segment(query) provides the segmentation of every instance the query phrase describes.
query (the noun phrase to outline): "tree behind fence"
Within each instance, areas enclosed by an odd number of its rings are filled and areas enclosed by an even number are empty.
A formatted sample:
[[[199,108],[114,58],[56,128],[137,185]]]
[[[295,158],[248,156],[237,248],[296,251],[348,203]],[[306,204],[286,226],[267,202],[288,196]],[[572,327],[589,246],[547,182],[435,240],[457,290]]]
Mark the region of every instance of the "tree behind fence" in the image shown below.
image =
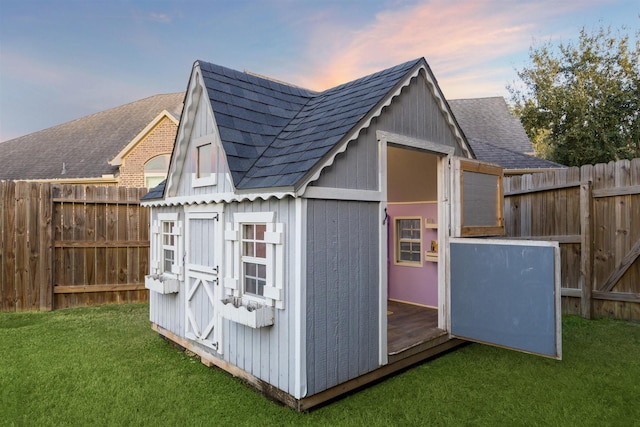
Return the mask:
[[[148,301],[148,293],[144,288],[144,276],[148,268],[148,210],[139,206],[139,198],[146,193],[146,189],[73,185],[61,185],[46,183],[0,181],[0,311],[44,310],[94,304]]]

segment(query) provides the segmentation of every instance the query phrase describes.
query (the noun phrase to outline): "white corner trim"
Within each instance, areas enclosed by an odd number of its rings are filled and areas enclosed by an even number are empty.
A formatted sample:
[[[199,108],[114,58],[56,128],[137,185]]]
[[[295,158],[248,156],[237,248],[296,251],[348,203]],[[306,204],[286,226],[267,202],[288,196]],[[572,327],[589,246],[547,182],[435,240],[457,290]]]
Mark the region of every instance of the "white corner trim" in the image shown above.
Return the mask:
[[[307,205],[307,200],[298,198],[295,201],[295,228],[294,245],[295,255],[299,259],[293,260],[294,270],[294,280],[289,283],[289,294],[294,293],[294,302],[293,306],[294,322],[294,388],[293,393],[295,398],[300,399],[307,396],[306,362],[307,361],[306,348],[306,342],[307,338],[306,331],[306,278],[305,274],[306,270],[306,237],[307,217],[306,213]],[[291,286],[295,283],[297,286]]]

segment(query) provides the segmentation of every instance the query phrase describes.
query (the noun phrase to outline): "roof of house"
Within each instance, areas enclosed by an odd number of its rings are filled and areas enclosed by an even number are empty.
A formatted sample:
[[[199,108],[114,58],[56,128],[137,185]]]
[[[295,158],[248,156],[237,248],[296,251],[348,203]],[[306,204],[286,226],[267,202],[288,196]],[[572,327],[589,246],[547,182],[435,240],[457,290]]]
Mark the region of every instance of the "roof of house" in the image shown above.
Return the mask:
[[[177,93],[157,95],[87,116],[37,132],[0,143],[0,179],[9,180],[42,179],[95,178],[116,173],[119,168],[108,163],[154,119],[164,110],[178,118],[181,113],[184,92]]]
[[[486,162],[496,164],[507,170],[526,170],[532,169],[563,168],[565,166],[540,158],[498,146],[488,142],[472,138],[467,135],[467,140],[473,149],[477,159]]]
[[[292,186],[298,183],[323,157],[352,131],[360,121],[377,106],[385,101],[395,87],[402,84],[406,77],[423,65],[427,67],[425,59],[420,58],[321,92],[314,92],[201,61],[197,62],[201,70],[235,187],[241,189]]]
[[[496,164],[507,170],[517,170],[551,168],[560,168],[565,166],[527,154],[533,152],[533,147],[520,121],[511,114],[503,97],[490,97],[488,98],[456,99],[448,101],[455,116],[478,160]]]
[[[507,103],[503,97],[489,97],[485,98],[459,99],[447,100],[460,126],[468,139],[487,142],[496,147],[522,153],[532,153],[534,149],[520,121],[510,113]],[[475,150],[475,145],[471,147]]]

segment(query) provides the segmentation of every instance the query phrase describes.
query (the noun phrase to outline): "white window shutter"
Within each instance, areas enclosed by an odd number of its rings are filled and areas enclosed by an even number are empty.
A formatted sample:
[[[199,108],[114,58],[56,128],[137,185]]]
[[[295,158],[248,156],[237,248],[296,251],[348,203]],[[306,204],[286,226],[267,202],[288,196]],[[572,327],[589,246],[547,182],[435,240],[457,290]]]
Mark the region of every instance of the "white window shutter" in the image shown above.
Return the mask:
[[[224,234],[225,238],[225,266],[223,283],[226,295],[233,296],[240,296],[239,282],[240,260],[239,227],[239,224],[235,223],[227,223]]]
[[[184,276],[184,267],[183,263],[185,256],[184,246],[183,223],[182,221],[176,221],[176,224],[173,228],[173,232],[176,236],[176,258],[174,265],[175,271],[172,270],[178,277],[179,280],[183,280]]]
[[[160,230],[159,222],[156,220],[154,220],[151,227],[150,246],[149,253],[150,251],[150,271],[152,274],[156,274],[160,272],[160,263],[161,243],[159,236]]]
[[[264,240],[269,243],[267,246],[267,282],[264,291],[264,297],[268,299],[277,309],[284,309],[284,231],[284,224],[281,223],[267,224]]]

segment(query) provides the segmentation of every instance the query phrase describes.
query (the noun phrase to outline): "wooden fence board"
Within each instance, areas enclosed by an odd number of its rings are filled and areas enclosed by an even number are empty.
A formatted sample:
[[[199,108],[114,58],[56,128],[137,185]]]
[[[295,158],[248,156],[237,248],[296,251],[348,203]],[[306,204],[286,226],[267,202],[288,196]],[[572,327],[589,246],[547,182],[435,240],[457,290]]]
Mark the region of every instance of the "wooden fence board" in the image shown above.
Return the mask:
[[[45,185],[39,187],[39,208],[40,212],[39,219],[38,246],[40,263],[39,270],[39,292],[40,310],[49,311],[53,309],[53,288],[52,284],[53,274],[53,226],[52,215],[51,186]]]
[[[15,213],[15,235],[14,250],[15,256],[14,279],[14,285],[16,290],[23,290],[15,293],[16,311],[23,311],[29,309],[26,305],[29,289],[29,279],[27,276],[28,271],[27,264],[27,253],[28,249],[27,244],[28,237],[26,227],[26,214],[28,206],[28,187],[26,182],[17,182],[15,196],[16,196]]]
[[[5,207],[4,212],[5,244],[3,254],[4,278],[2,291],[3,297],[3,309],[12,311],[16,309],[15,274],[15,252],[14,248],[15,236],[15,207],[16,203],[15,194],[15,184],[8,182],[4,194],[4,198],[3,203]]]
[[[640,260],[636,243],[640,238],[640,159],[634,159],[536,174],[505,178],[505,214],[507,237],[529,236],[533,239],[559,240],[561,246],[563,301],[563,313],[582,313],[586,318],[591,315],[640,320]],[[584,188],[587,182],[592,182],[590,195]],[[580,235],[580,242],[576,243],[575,235]]]
[[[29,182],[0,182],[0,311],[41,310],[114,302],[148,301],[148,292],[144,287],[149,243],[148,234],[148,209],[140,207],[139,198],[146,193],[145,189],[108,188],[100,187]]]

